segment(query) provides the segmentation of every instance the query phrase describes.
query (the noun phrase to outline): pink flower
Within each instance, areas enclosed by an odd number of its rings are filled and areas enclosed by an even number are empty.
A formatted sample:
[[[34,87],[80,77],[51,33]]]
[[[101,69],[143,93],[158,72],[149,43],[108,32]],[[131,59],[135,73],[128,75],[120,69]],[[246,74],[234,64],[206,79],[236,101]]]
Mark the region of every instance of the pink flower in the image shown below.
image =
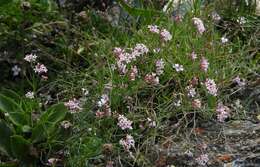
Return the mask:
[[[82,110],[80,101],[74,98],[75,99],[69,100],[69,101],[64,103],[65,106],[69,109],[71,113],[75,113],[81,111]]]
[[[159,77],[155,75],[157,74],[154,73],[150,73],[152,74],[146,74],[145,78],[144,79],[146,83],[153,85],[158,85],[159,83]]]
[[[246,85],[245,79],[242,79],[238,76],[234,78],[233,81],[235,83],[239,86],[242,87]]]
[[[203,56],[200,62],[200,69],[205,72],[207,72],[209,65],[209,64],[208,60],[204,57]]]
[[[159,75],[163,74],[164,70],[165,63],[164,62],[161,58],[160,60],[157,60],[156,63],[156,74]]]
[[[195,109],[200,109],[201,107],[201,101],[198,99],[194,99],[192,102],[192,107]]]
[[[132,122],[133,121],[128,120],[124,115],[119,115],[118,120],[118,124],[117,125],[123,130],[128,129],[132,129],[132,124],[131,126]]]
[[[125,150],[125,151],[129,152],[130,149],[135,147],[135,142],[132,136],[127,134],[125,139],[121,139],[119,142],[120,146],[121,144]]]
[[[217,91],[218,91],[215,81],[213,79],[209,79],[207,78],[204,84],[205,85],[207,90],[208,90],[208,93],[214,96],[217,96]]]
[[[196,162],[200,165],[205,166],[209,160],[208,155],[207,154],[204,154],[200,155],[197,159],[196,157]]]
[[[197,59],[197,54],[193,51],[190,55],[191,59],[193,60]]]
[[[136,66],[133,66],[130,71],[130,75],[129,76],[131,81],[134,81],[135,80],[138,73],[138,70]]]
[[[204,26],[203,21],[199,18],[194,17],[192,20],[193,20],[193,22],[197,29],[200,34],[202,35],[206,30]]]
[[[148,25],[148,28],[150,32],[158,34],[160,33],[160,31],[157,25]]]
[[[146,47],[147,46],[141,43],[138,44],[136,44],[135,48],[134,46],[134,51],[138,52],[141,56],[142,55],[145,54],[149,52],[149,49]]]
[[[165,29],[163,29],[160,33],[161,38],[165,41],[166,41],[166,42],[171,40],[172,38],[172,34],[171,36],[170,32]]]
[[[222,104],[224,103],[218,103],[216,110],[217,114],[217,118],[219,122],[224,122],[224,120],[230,116],[230,109],[226,106]]]
[[[48,70],[45,65],[38,63],[35,67],[34,69],[35,73],[42,74],[43,73],[47,73],[48,71]]]
[[[24,59],[25,61],[30,62],[35,62],[37,58],[38,57],[34,54],[29,54],[25,56]]]

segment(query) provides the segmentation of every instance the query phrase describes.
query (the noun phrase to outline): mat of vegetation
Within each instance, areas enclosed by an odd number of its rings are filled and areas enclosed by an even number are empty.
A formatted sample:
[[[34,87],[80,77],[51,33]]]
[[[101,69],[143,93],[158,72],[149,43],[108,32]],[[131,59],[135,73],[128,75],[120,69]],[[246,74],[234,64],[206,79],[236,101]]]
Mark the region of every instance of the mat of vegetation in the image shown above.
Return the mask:
[[[0,166],[13,166],[34,167],[47,166],[90,167],[94,166],[119,167],[134,166],[138,167],[211,166],[260,166],[260,144],[259,133],[260,111],[260,56],[259,52],[260,40],[260,20],[255,11],[258,1],[227,1],[223,0],[211,1],[195,0],[173,1],[129,0],[106,1],[26,0],[0,0],[0,85]]]

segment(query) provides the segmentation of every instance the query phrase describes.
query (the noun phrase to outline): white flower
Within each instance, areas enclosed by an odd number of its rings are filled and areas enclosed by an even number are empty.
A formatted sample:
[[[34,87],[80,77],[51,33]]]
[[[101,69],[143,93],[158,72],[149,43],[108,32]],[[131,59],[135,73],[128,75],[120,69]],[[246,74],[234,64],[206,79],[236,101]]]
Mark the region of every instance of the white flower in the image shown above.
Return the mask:
[[[101,107],[108,103],[109,102],[109,98],[107,94],[103,94],[101,97],[101,98],[98,102],[98,106]]]
[[[65,129],[67,129],[71,127],[72,125],[72,123],[68,121],[64,120],[66,121],[62,121],[61,124],[61,126]]]
[[[188,95],[187,93],[188,96],[193,98],[194,97],[196,96],[196,92],[195,88],[194,88],[190,86],[187,87]]]
[[[241,16],[243,17],[239,17],[237,20],[237,22],[241,25],[245,24],[247,22],[245,17]]]
[[[34,97],[34,92],[29,91],[29,93],[28,91],[25,95],[26,98],[33,99]]]
[[[228,38],[224,37],[221,38],[221,43],[224,44],[228,42]]]
[[[184,69],[182,65],[178,64],[175,64],[171,66],[178,72],[184,71]]]
[[[212,19],[215,21],[217,21],[221,20],[221,19],[220,15],[216,12],[212,12],[211,17],[212,15]]]
[[[38,57],[34,54],[29,54],[25,56],[24,59],[25,61],[30,62],[35,62],[37,58]]]
[[[13,75],[14,76],[18,76],[21,70],[21,68],[16,65],[12,67]]]
[[[84,88],[82,88],[82,92],[84,96],[87,96],[89,93],[88,89]]]
[[[177,100],[177,101],[172,104],[177,107],[181,106],[181,100]]]

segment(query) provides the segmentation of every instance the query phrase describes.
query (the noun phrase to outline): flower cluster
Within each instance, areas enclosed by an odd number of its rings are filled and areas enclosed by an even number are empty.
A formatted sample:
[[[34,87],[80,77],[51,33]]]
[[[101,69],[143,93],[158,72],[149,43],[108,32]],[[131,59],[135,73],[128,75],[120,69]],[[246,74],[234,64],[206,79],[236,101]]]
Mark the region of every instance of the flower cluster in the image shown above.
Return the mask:
[[[156,25],[148,25],[148,27],[149,31],[153,33],[160,34],[161,39],[166,42],[171,40],[172,38],[172,36],[168,30],[164,29],[160,30],[158,26]]]
[[[131,67],[129,77],[131,81],[134,81],[135,80],[138,73],[138,70],[136,66],[132,66],[134,67]]]
[[[158,85],[159,83],[159,77],[154,73],[150,73],[152,74],[146,74],[144,79],[146,83],[153,85]]]
[[[177,64],[175,64],[171,66],[177,71],[175,72],[178,72],[184,71],[183,65]]]
[[[64,103],[65,106],[69,109],[71,113],[76,113],[82,110],[80,101],[74,98],[74,99],[69,100],[69,101]]]
[[[143,44],[135,44],[137,45],[133,48],[135,49],[130,49],[133,51],[130,53],[126,52],[125,50],[117,47],[113,50],[115,57],[116,55],[117,65],[118,69],[120,73],[125,74],[128,72],[127,65],[128,64],[135,60],[139,57],[143,55],[148,53],[149,51],[149,49]],[[137,72],[137,68],[136,66],[136,70]]]
[[[160,33],[161,38],[165,41],[166,41],[166,42],[171,40],[172,38],[172,34],[171,36],[170,32],[165,29],[163,29]]]
[[[242,79],[238,76],[234,78],[233,81],[235,83],[240,87],[242,87],[246,85],[245,79]]]
[[[123,130],[128,129],[132,129],[132,121],[128,120],[124,115],[119,115],[118,120],[118,126]]]
[[[224,103],[218,103],[216,110],[217,114],[217,118],[219,122],[224,122],[226,118],[228,118],[230,115],[230,109],[226,106],[222,104]]]
[[[212,79],[207,78],[205,82],[204,81],[204,86],[205,84],[207,91],[208,89],[208,93],[214,96],[217,96],[217,93],[218,89],[214,80]]]
[[[165,64],[163,60],[161,59],[160,59],[156,61],[156,73],[158,76],[163,74],[164,72],[164,68]]]
[[[72,125],[72,123],[66,120],[65,120],[61,122],[61,126],[65,129],[67,129],[71,127]]]
[[[205,166],[209,160],[208,155],[206,154],[201,154],[200,156],[196,158],[196,162],[200,165]]]
[[[197,54],[193,51],[190,55],[191,59],[193,60],[197,59]]]
[[[33,99],[34,97],[34,92],[29,91],[29,93],[28,91],[25,95],[26,98]]]
[[[193,22],[197,29],[200,34],[202,35],[206,30],[204,26],[203,21],[199,18],[194,17],[192,20],[193,20]]]
[[[24,58],[24,60],[31,63],[36,61],[37,57],[35,54],[27,54]]]
[[[125,138],[126,139],[121,139],[119,142],[120,145],[122,145],[125,151],[129,152],[130,149],[135,147],[135,141],[133,137],[131,135],[127,134]]]
[[[221,39],[221,43],[224,44],[228,42],[228,38],[227,38],[223,36]]]
[[[202,71],[207,72],[209,64],[208,60],[204,57],[202,57],[200,63],[200,68]]]
[[[191,86],[193,85],[189,85],[188,87],[187,85],[187,89],[186,87],[188,94],[187,92],[188,97],[191,97],[192,98],[196,96],[196,91],[194,87]]]
[[[47,67],[45,65],[38,62],[35,66],[33,70],[34,70],[35,73],[41,75],[42,79],[46,80],[47,79],[49,78],[45,75],[48,71]],[[24,60],[30,63],[36,63],[37,55],[33,54],[27,54],[24,58]]]
[[[97,104],[99,108],[97,112],[96,110],[96,117],[101,118],[105,116],[111,116],[111,110],[109,102],[109,98],[108,94],[103,94],[100,99],[97,103]]]
[[[43,73],[47,73],[48,71],[48,70],[44,64],[37,63],[37,64],[34,69],[35,73],[42,74]]]

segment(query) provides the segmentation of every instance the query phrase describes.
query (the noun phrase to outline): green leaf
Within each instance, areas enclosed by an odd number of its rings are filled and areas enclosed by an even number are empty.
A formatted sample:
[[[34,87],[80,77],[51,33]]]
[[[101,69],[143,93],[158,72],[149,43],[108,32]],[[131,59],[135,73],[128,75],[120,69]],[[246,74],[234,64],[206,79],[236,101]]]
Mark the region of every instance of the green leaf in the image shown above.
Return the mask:
[[[92,157],[96,156],[100,154],[102,149],[101,146],[102,148],[102,140],[100,138],[96,137],[88,137],[82,142],[82,146],[81,147],[85,150],[82,150],[85,154],[87,157]]]
[[[14,91],[10,89],[4,89],[0,92],[5,96],[8,97],[16,101],[20,101],[21,98],[19,94],[18,94]]]
[[[46,139],[50,133],[51,134],[54,131],[57,124],[65,118],[67,112],[67,108],[63,105],[65,104],[56,104],[51,107],[41,116],[39,121],[36,126],[32,131],[32,138],[33,142],[38,142]]]
[[[12,2],[12,0],[0,0],[0,7],[6,5],[7,5],[7,4]]]
[[[31,146],[32,146],[30,142],[21,136],[19,135],[15,135],[11,136],[11,147],[14,158],[15,157],[23,161],[27,161],[27,160],[31,159],[30,154],[30,150]]]
[[[117,0],[118,2],[126,12],[127,12],[132,16],[141,16],[148,17],[157,16],[163,14],[162,12],[154,10],[142,9],[134,8],[130,6],[125,2],[122,0]]]
[[[12,155],[11,149],[11,145],[10,138],[13,134],[13,132],[11,128],[2,120],[0,120],[0,151],[10,156]]]
[[[18,104],[10,98],[3,95],[0,95],[0,111],[2,111],[7,114],[8,114],[8,117],[12,123],[18,126],[21,126],[29,124],[29,118]]]

